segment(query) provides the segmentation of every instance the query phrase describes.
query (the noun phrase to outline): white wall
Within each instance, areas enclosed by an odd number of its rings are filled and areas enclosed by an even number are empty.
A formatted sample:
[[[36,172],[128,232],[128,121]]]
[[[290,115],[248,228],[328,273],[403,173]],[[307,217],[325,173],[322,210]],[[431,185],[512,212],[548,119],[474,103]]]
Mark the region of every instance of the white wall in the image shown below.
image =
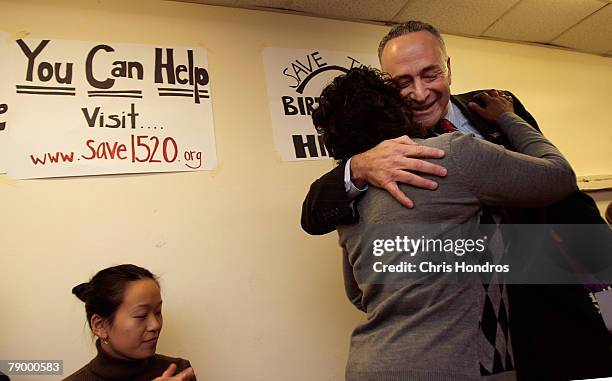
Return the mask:
[[[46,38],[206,47],[208,55],[214,95],[213,103],[219,166],[214,172],[111,176],[19,181],[0,175],[0,300],[2,304],[0,331],[0,359],[63,359],[67,375],[91,359],[94,349],[85,321],[83,305],[70,294],[71,287],[88,279],[95,271],[113,264],[133,262],[162,275],[165,323],[159,352],[189,358],[201,380],[342,380],[351,327],[361,318],[343,294],[337,236],[309,237],[299,228],[300,205],[311,181],[333,167],[331,162],[281,162],[273,145],[261,54],[263,47],[315,48],[323,50],[374,52],[385,27],[304,17],[170,2],[89,0],[37,1],[0,0],[0,29],[17,35]],[[606,119],[609,115],[612,62],[609,58],[522,45],[446,36],[453,67],[453,89],[457,92],[486,87],[507,88],[519,96],[538,120],[544,132],[562,149],[580,175],[612,174],[612,129]]]

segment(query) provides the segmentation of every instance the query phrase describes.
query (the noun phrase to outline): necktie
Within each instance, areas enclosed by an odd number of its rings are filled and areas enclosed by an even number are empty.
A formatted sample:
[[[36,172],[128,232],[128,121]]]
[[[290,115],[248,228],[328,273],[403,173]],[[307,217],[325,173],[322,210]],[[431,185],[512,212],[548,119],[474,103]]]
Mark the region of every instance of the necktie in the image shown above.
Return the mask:
[[[457,131],[456,127],[447,119],[442,119],[438,122],[436,130],[441,134],[446,133]]]

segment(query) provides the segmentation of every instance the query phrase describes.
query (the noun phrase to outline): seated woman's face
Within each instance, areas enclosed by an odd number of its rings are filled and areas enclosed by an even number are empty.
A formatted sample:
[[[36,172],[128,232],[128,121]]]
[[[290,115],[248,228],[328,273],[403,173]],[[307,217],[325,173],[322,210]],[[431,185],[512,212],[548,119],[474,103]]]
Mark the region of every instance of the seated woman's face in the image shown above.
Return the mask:
[[[142,359],[155,355],[156,347],[163,323],[162,312],[162,301],[159,287],[156,282],[150,279],[131,281],[126,287],[122,303],[117,310],[113,321],[107,329],[109,345],[105,346],[112,356],[119,358]]]

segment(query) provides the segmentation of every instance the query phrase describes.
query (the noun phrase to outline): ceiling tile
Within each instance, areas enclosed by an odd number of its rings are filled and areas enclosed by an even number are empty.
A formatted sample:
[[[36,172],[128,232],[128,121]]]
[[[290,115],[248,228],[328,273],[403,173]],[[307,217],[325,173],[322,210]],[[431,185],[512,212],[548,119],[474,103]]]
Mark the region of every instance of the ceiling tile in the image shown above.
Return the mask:
[[[402,8],[407,0],[391,0],[369,1],[339,0],[292,0],[290,8],[299,11],[324,16],[337,18],[366,20],[383,21],[387,22],[393,18]]]
[[[496,39],[548,43],[590,53],[612,56],[612,0],[378,0],[189,0],[170,0],[253,9],[257,9],[297,14],[307,14],[315,16],[354,21],[378,21],[386,23],[404,22],[413,19],[425,21],[435,25],[442,33],[472,36],[484,36]]]
[[[604,7],[564,33],[551,42],[554,44],[589,52],[603,54],[612,50],[612,4],[609,4]]]
[[[418,20],[430,23],[437,27],[442,33],[469,35],[479,35],[507,11],[516,4],[519,0],[488,0],[484,1],[478,0],[409,0],[399,16],[392,21],[403,22],[410,20]]]
[[[483,35],[490,37],[512,40],[548,43],[592,13],[606,5],[599,0],[523,0],[490,27]]]

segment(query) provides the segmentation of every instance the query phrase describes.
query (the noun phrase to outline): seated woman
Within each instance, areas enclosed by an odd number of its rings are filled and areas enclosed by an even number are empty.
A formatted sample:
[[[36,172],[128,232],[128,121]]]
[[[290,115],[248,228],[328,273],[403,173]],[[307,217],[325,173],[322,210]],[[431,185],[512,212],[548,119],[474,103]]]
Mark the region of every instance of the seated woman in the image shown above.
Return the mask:
[[[64,380],[69,381],[109,381],[113,380],[148,381],[178,381],[197,380],[188,360],[156,354],[156,348],[163,322],[162,313],[162,302],[159,283],[154,275],[146,269],[130,264],[124,264],[100,270],[89,282],[73,287],[72,293],[85,303],[87,320],[94,335],[98,337],[96,344],[98,355],[82,368]]]
[[[575,176],[569,164],[552,144],[514,113],[511,102],[495,92],[482,95],[486,105],[481,112],[494,119],[518,152],[513,152],[470,135],[457,132],[443,133],[428,132],[411,122],[411,114],[395,85],[373,69],[359,68],[337,78],[322,91],[318,107],[312,115],[313,121],[332,157],[342,161],[371,148],[384,140],[408,135],[418,144],[442,149],[446,154],[445,158],[429,160],[448,169],[446,178],[436,179],[440,186],[434,191],[399,186],[414,202],[414,209],[403,208],[386,191],[371,187],[354,207],[360,218],[357,224],[337,227],[344,254],[344,278],[347,295],[353,304],[367,314],[367,320],[353,330],[345,378],[350,381],[373,380],[515,380],[511,345],[507,331],[495,336],[499,323],[483,321],[483,311],[491,309],[499,321],[508,319],[508,312],[499,301],[492,306],[486,303],[487,287],[475,282],[453,282],[447,273],[425,274],[418,281],[402,282],[398,274],[390,274],[391,282],[381,278],[372,281],[373,238],[381,225],[394,226],[404,236],[418,238],[427,230],[427,224],[437,224],[443,229],[427,239],[446,238],[453,226],[478,226],[482,205],[543,206],[562,199],[577,189]],[[393,254],[384,253],[384,258],[401,260],[403,253],[397,251]],[[493,329],[494,345],[486,337]],[[501,364],[504,368],[491,370],[491,364]],[[492,288],[503,287],[496,283]]]

